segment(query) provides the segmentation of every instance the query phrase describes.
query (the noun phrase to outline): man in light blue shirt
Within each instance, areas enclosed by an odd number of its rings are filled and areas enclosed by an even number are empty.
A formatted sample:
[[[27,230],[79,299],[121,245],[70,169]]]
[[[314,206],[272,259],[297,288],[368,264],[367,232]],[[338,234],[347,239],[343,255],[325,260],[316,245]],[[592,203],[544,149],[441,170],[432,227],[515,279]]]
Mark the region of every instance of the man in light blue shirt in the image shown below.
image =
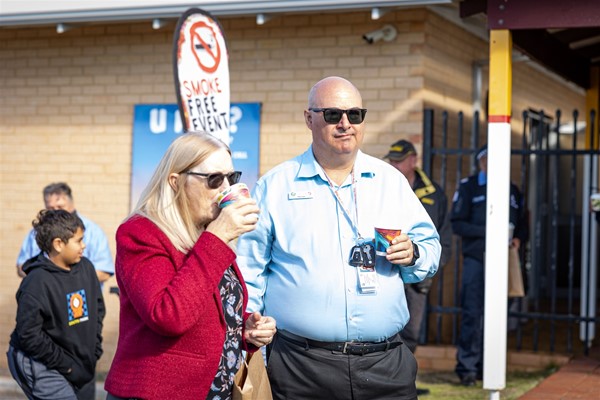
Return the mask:
[[[305,121],[312,133],[313,143],[305,153],[274,168],[258,181],[252,193],[262,211],[256,229],[240,237],[237,246],[238,262],[249,290],[249,308],[274,317],[278,322],[278,332],[269,349],[269,374],[275,399],[343,399],[416,398],[416,362],[412,354],[401,341],[398,334],[410,319],[403,284],[417,282],[434,275],[437,270],[441,248],[438,234],[432,221],[402,174],[390,165],[358,150],[363,141],[365,113],[360,93],[352,83],[340,77],[328,77],[319,82],[310,90]],[[400,229],[402,233],[394,238],[386,253],[377,257],[373,250],[374,228]]]
[[[91,261],[95,267],[98,278],[101,283],[109,279],[114,273],[114,265],[107,238],[100,227],[92,221],[78,213],[77,214],[85,225],[84,241],[86,245],[83,255]],[[54,210],[61,209],[65,210],[71,213],[76,212],[72,196],[71,188],[64,182],[48,184],[43,191],[44,202],[46,209]],[[25,275],[22,269],[22,265],[29,259],[39,254],[40,250],[35,239],[35,232],[32,228],[24,240],[17,259],[17,271],[19,276],[24,277]]]

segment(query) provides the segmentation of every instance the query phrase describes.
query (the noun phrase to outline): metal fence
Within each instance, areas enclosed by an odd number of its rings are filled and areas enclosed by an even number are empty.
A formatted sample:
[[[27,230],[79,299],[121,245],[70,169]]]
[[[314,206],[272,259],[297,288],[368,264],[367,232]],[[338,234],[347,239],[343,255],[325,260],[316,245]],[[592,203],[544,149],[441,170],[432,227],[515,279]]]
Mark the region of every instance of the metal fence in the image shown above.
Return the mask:
[[[599,255],[598,226],[590,209],[589,194],[597,192],[599,153],[598,149],[599,137],[593,110],[590,116],[591,126],[586,127],[576,111],[569,115],[566,124],[560,111],[551,116],[542,111],[528,110],[523,113],[523,134],[512,136],[511,165],[512,180],[524,195],[529,217],[529,241],[522,247],[521,258],[527,295],[509,304],[509,348],[538,351],[588,354],[596,334],[595,328],[600,319],[598,315],[598,281],[597,276]],[[478,113],[470,118],[470,132],[465,132],[466,119],[462,113],[452,116],[445,112],[441,112],[441,121],[435,121],[434,110],[426,109],[424,113],[423,168],[427,174],[439,183],[450,198],[461,179],[475,172],[475,153],[483,142]],[[428,316],[421,343],[452,344],[457,343],[460,312],[460,273],[462,260],[459,236],[454,236],[453,260],[438,273],[429,299]],[[586,140],[585,128],[591,133]]]

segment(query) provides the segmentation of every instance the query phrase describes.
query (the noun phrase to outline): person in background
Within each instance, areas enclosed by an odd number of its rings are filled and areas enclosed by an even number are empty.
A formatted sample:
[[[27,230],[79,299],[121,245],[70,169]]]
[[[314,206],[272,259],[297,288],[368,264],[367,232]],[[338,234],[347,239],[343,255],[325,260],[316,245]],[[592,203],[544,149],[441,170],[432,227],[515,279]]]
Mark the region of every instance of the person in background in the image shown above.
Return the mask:
[[[305,123],[312,133],[312,144],[305,153],[276,167],[259,179],[252,193],[261,210],[256,229],[241,236],[237,243],[238,261],[250,292],[249,310],[262,311],[277,318],[278,329],[274,342],[268,346],[268,370],[274,399],[376,399],[391,398],[416,399],[416,359],[402,341],[399,333],[409,320],[403,282],[417,282],[436,274],[440,252],[439,237],[429,216],[402,175],[387,163],[359,151],[363,142],[366,111],[359,91],[352,83],[342,77],[327,77],[316,83],[308,94],[308,108],[304,112]],[[375,227],[401,230],[381,256],[375,256],[373,239]]]
[[[447,198],[442,188],[428,177],[423,170],[417,166],[417,153],[413,144],[406,140],[400,140],[391,145],[389,152],[384,158],[388,159],[390,164],[401,172],[406,178],[411,187],[434,223],[440,237],[442,248],[441,256],[439,264],[441,269],[451,257],[452,249],[452,231],[448,213]],[[433,278],[427,278],[420,282],[405,285],[405,290],[410,319],[400,334],[408,348],[414,353],[419,342],[424,319],[426,315],[427,297],[433,281]],[[417,395],[424,395],[429,393],[428,389],[417,388]]]
[[[451,217],[453,232],[462,237],[463,269],[462,273],[461,302],[462,313],[457,350],[457,364],[455,370],[462,384],[466,386],[474,386],[477,379],[482,379],[483,359],[483,327],[485,275],[484,264],[486,220],[487,162],[487,145],[480,148],[476,154],[476,158],[479,168],[479,172],[461,181],[457,191],[454,196]],[[510,183],[510,204],[509,223],[514,227],[510,245],[519,250],[520,245],[527,239],[528,232],[526,220],[523,197],[517,187]]]
[[[242,350],[254,351],[271,341],[276,329],[274,318],[246,312],[247,291],[231,245],[238,236],[255,228],[259,210],[254,200],[245,197],[220,210],[216,201],[219,193],[239,181],[241,173],[234,170],[229,148],[217,138],[205,133],[185,133],[172,142],[156,169],[132,213],[117,229],[116,273],[120,294],[120,321],[118,346],[105,383],[109,399],[231,399],[234,376],[243,361]]]
[[[91,262],[83,256],[84,248],[84,224],[76,214],[61,210],[42,210],[33,224],[37,243],[42,252],[24,264],[23,270],[26,275],[21,283],[16,296],[17,300],[16,326],[11,336],[7,356],[10,372],[29,399],[40,399],[89,400],[95,398],[95,370],[97,362],[102,354],[102,330],[105,308],[100,286]]]
[[[84,251],[84,256],[90,260],[94,266],[99,280],[102,283],[110,278],[114,273],[114,265],[107,238],[101,228],[95,223],[77,212],[74,203],[71,189],[68,184],[61,182],[48,184],[43,190],[43,197],[46,209],[51,210],[57,210],[61,209],[77,215],[83,221],[85,228],[85,237],[86,247]],[[40,251],[35,238],[35,231],[31,230],[24,239],[17,260],[17,272],[20,277],[26,276],[22,270],[23,264],[29,259],[38,255]]]

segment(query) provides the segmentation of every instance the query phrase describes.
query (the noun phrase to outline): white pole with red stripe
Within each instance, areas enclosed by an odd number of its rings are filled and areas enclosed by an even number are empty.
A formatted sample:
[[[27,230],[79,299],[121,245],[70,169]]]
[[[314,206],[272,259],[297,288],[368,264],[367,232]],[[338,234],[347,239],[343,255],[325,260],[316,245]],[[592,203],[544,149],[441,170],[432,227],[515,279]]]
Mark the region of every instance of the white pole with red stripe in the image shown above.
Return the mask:
[[[499,391],[505,388],[506,384],[508,270],[509,213],[511,128],[510,123],[512,73],[511,55],[512,47],[510,30],[491,30],[490,35],[490,87],[489,96],[487,196],[485,271],[484,340],[484,362],[483,369],[484,375],[483,388],[491,391],[489,399],[499,399]]]

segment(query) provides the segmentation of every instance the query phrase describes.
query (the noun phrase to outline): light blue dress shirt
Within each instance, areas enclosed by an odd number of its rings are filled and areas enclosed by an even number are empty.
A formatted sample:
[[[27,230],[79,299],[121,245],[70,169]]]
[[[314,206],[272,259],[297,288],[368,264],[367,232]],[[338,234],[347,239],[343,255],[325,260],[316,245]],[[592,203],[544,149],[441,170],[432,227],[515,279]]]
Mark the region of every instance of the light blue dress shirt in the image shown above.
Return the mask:
[[[310,147],[305,153],[276,167],[261,178],[253,190],[253,195],[261,210],[256,229],[241,236],[237,244],[237,261],[249,289],[248,311],[260,311],[275,318],[279,328],[313,340],[330,341],[382,341],[400,331],[409,320],[403,282],[412,283],[434,275],[437,270],[441,248],[436,228],[407,181],[399,171],[383,161],[359,152],[353,169],[356,182],[353,186],[351,174],[340,187],[335,187],[347,213],[340,205],[322,169],[316,161]],[[351,248],[358,242],[358,233],[366,240],[373,240],[375,228],[401,229],[419,246],[420,257],[412,268],[390,264],[384,257],[377,257],[376,268],[378,286],[375,294],[363,294],[359,286],[357,268],[348,264]]]
[[[91,261],[96,269],[114,275],[114,264],[106,236],[102,230],[97,224],[78,213],[77,214],[84,224],[85,230],[83,240],[86,246],[84,250],[83,255]],[[38,246],[35,239],[35,231],[32,229],[25,238],[17,259],[17,265],[22,265],[29,259],[39,254],[41,250]]]

